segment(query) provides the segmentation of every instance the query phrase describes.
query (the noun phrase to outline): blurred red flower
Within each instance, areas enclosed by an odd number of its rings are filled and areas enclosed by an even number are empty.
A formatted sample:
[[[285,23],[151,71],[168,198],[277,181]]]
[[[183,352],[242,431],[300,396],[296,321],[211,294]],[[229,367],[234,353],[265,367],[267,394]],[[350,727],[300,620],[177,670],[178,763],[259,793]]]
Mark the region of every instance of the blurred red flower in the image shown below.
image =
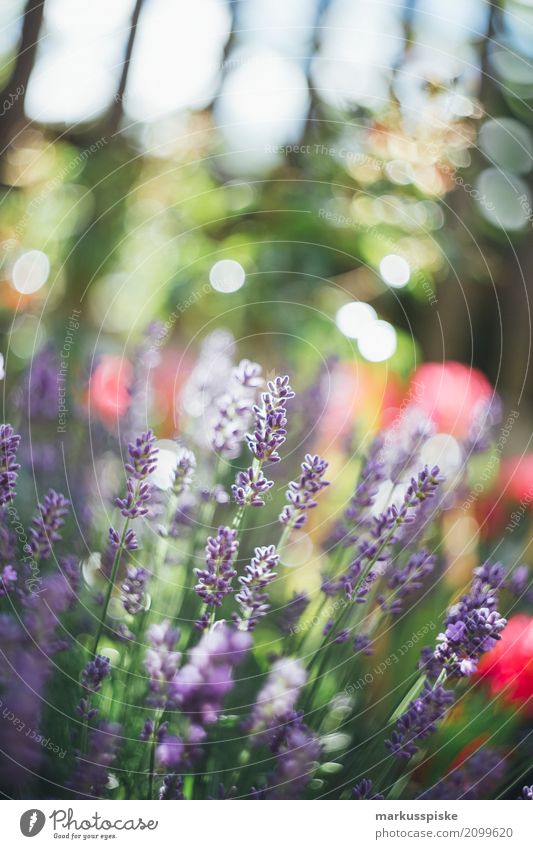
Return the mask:
[[[362,430],[367,429],[373,432],[397,414],[401,398],[399,379],[390,370],[364,363],[342,362],[336,365],[330,375],[329,397],[321,424],[321,433],[325,440],[334,441],[352,433],[356,421]]]
[[[518,614],[511,618],[502,633],[502,638],[492,650],[482,657],[478,669],[478,675],[486,680],[489,684],[492,694],[496,695],[504,691],[504,697],[507,701],[524,706],[528,713],[533,716],[533,617],[526,614]]]
[[[90,378],[88,393],[88,403],[90,412],[95,414],[101,421],[109,427],[113,426],[127,411],[131,400],[130,389],[133,377],[133,367],[128,359],[114,355],[105,355],[101,357]]]
[[[489,492],[478,499],[476,507],[476,513],[478,520],[483,527],[483,532],[486,537],[494,537],[501,533],[502,529],[508,522],[525,518],[528,510],[533,510],[533,454],[510,456],[502,461],[497,478]],[[516,513],[512,512],[513,505],[521,505],[521,509]]]
[[[439,431],[451,434],[458,438],[464,438],[473,423],[473,417],[480,404],[489,400],[494,394],[493,389],[485,376],[478,370],[455,361],[448,361],[441,363],[425,363],[415,370],[411,377],[407,396],[411,405],[421,408],[434,422]]]
[[[498,488],[505,498],[514,502],[521,503],[519,502],[529,503],[533,501],[533,454],[527,454],[522,456],[519,455],[507,457],[501,464],[499,484]]]

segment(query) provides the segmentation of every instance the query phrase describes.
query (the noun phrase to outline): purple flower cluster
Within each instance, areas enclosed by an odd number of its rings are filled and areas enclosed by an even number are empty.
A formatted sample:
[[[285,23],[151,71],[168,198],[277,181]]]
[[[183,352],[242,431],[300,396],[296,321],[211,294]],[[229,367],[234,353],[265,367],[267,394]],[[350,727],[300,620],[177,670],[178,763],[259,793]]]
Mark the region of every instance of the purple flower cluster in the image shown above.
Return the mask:
[[[278,729],[271,743],[270,748],[276,756],[276,767],[269,781],[270,788],[267,792],[266,797],[276,799],[288,798],[293,799],[299,797],[318,766],[317,762],[321,753],[321,746],[317,735],[304,724],[299,714],[295,714]]]
[[[352,788],[352,799],[357,800],[383,800],[384,796],[380,794],[372,794],[373,782],[369,779],[364,779]]]
[[[148,573],[143,567],[129,567],[127,571],[126,577],[122,585],[122,596],[121,598],[125,611],[131,615],[135,615],[144,609],[146,601],[146,585],[148,578]]]
[[[267,462],[278,462],[282,459],[277,451],[285,441],[287,432],[286,427],[287,423],[286,408],[287,402],[296,396],[289,383],[289,376],[276,377],[274,381],[269,381],[267,385],[268,391],[261,394],[261,405],[254,405],[253,410],[255,414],[255,429],[253,434],[246,434],[246,442],[254,458],[262,463]]]
[[[139,548],[137,537],[134,530],[130,528],[124,535],[123,546],[124,551],[135,551]],[[108,543],[110,548],[115,551],[120,547],[120,535],[114,528],[110,528],[108,534]]]
[[[421,799],[455,800],[464,799],[473,800],[487,798],[504,776],[506,764],[505,757],[492,748],[487,747],[479,749],[468,757],[460,766],[453,769],[432,787],[421,795]]]
[[[244,660],[252,642],[250,635],[221,623],[218,627],[204,634],[198,644],[190,651],[188,662],[177,672],[169,686],[169,702],[185,714],[190,716],[192,721],[202,725],[216,722],[222,707],[223,699],[234,687],[233,668]]]
[[[109,675],[111,670],[109,658],[101,655],[97,655],[94,660],[88,661],[82,672],[81,683],[83,690],[87,693],[95,693],[100,690],[103,680]]]
[[[279,627],[283,633],[292,633],[298,622],[310,603],[309,597],[304,593],[300,592],[296,592],[285,606],[280,617]]]
[[[478,403],[472,414],[472,422],[468,433],[464,443],[466,457],[486,451],[490,446],[494,438],[494,431],[501,422],[502,419],[503,407],[501,400],[495,393],[489,399]]]
[[[442,479],[439,474],[439,468],[435,467],[429,470],[427,466],[411,482],[406,491],[401,506],[392,505],[383,513],[373,519],[368,537],[360,538],[356,556],[339,580],[326,579],[322,586],[323,591],[329,595],[333,595],[343,588],[348,596],[357,603],[364,603],[374,583],[386,570],[386,564],[390,557],[390,549],[399,539],[398,532],[402,527],[415,521],[418,511],[428,498],[432,498]]]
[[[61,539],[59,531],[65,523],[65,518],[68,513],[69,501],[51,488],[43,500],[38,506],[39,512],[33,519],[29,534],[31,552],[36,559],[46,559],[51,555],[53,544]]]
[[[231,488],[233,497],[236,503],[240,506],[246,506],[263,507],[265,504],[264,495],[274,484],[266,478],[260,468],[249,467],[247,470],[240,471],[236,477],[236,482]]]
[[[280,561],[274,545],[255,548],[254,556],[244,570],[245,574],[238,579],[241,587],[235,598],[240,607],[241,616],[233,615],[239,630],[253,630],[260,618],[265,616],[270,606],[268,602],[268,595],[265,591],[265,587],[275,579],[276,575],[275,569]]]
[[[271,743],[277,728],[295,713],[295,707],[301,691],[307,680],[307,673],[299,659],[282,658],[273,662],[267,681],[258,695],[245,728],[253,735],[252,741],[256,744]]]
[[[381,456],[383,445],[383,438],[377,437],[371,445],[366,462],[362,469],[355,492],[348,504],[342,521],[335,528],[329,541],[332,546],[340,541],[347,546],[357,541],[362,528],[370,523],[372,519],[370,509],[373,505],[378,492],[379,486],[385,478],[385,465]]]
[[[11,502],[14,499],[16,482],[20,466],[16,461],[16,457],[20,442],[20,436],[14,433],[13,428],[8,424],[0,424],[0,507]]]
[[[18,578],[16,570],[9,564],[4,567],[0,573],[0,598],[7,595],[12,592],[13,592],[16,586]]]
[[[125,465],[126,471],[135,479],[141,481],[145,480],[156,468],[157,462],[158,449],[154,448],[155,436],[150,429],[136,438],[134,442],[128,444],[129,461]]]
[[[154,448],[155,437],[150,429],[136,439],[134,443],[129,443],[128,447],[129,461],[125,464],[125,468],[129,475],[126,482],[126,497],[114,500],[125,519],[133,519],[148,515],[149,509],[147,505],[151,498],[152,488],[147,478],[156,469],[158,449]]]
[[[208,538],[206,549],[206,569],[194,569],[198,582],[194,589],[201,599],[210,607],[219,607],[224,599],[231,591],[231,582],[237,573],[233,565],[239,545],[237,537],[237,531],[228,527],[220,526],[216,536]]]
[[[120,741],[121,727],[115,723],[103,723],[91,732],[89,740],[89,751],[85,757],[78,755],[76,769],[71,782],[71,788],[79,798],[87,797],[103,797],[109,778],[109,771],[115,760]]]
[[[438,722],[442,720],[454,700],[454,695],[440,684],[431,685],[428,681],[425,681],[422,693],[419,697],[411,701],[405,713],[400,716],[390,738],[384,742],[389,751],[396,757],[408,760],[418,751],[417,743],[426,738],[436,731]]]
[[[151,625],[146,633],[150,648],[145,652],[144,665],[150,680],[150,690],[157,695],[152,701],[159,705],[164,705],[169,682],[174,678],[181,654],[174,649],[180,637],[179,631],[173,628],[168,620],[161,623]]]
[[[279,517],[281,523],[296,529],[300,528],[307,522],[307,511],[317,506],[316,496],[324,488],[329,486],[329,482],[324,480],[323,477],[328,467],[328,463],[317,455],[306,454],[302,467],[302,473],[298,481],[291,481],[286,494],[289,504],[285,506]]]
[[[239,455],[242,442],[248,429],[257,388],[262,384],[261,372],[262,368],[257,364],[244,359],[231,372],[228,391],[218,398],[216,403],[217,413],[213,429],[212,445],[216,452],[226,459],[234,459]]]
[[[184,745],[182,740],[177,736],[164,733],[157,735],[161,738],[157,747],[156,754],[157,762],[166,769],[178,769],[182,764],[184,752]]]
[[[441,668],[445,670],[448,677],[469,677],[475,672],[481,655],[493,648],[506,624],[506,619],[497,611],[498,597],[497,590],[503,582],[504,570],[499,564],[494,565],[486,564],[474,570],[474,577],[470,592],[449,610],[445,623],[445,631],[438,636],[439,642],[434,654],[435,663]]]
[[[174,495],[179,496],[186,492],[190,489],[196,467],[196,458],[192,451],[185,448],[181,447],[178,454],[178,458],[174,474],[173,487],[172,487]]]
[[[402,568],[393,569],[387,581],[388,588],[392,591],[386,598],[383,594],[377,599],[384,611],[396,615],[400,614],[404,609],[405,598],[423,588],[424,578],[434,570],[436,559],[427,549],[423,548],[413,553]]]
[[[179,776],[173,773],[171,773],[165,776],[163,783],[159,790],[159,800],[184,800],[183,787],[183,779]]]
[[[81,685],[84,692],[85,696],[81,698],[76,708],[77,712],[81,715],[82,719],[88,721],[95,717],[98,711],[92,704],[89,696],[100,691],[104,679],[110,675],[111,669],[109,658],[97,654],[94,660],[88,661],[82,671],[81,680]]]

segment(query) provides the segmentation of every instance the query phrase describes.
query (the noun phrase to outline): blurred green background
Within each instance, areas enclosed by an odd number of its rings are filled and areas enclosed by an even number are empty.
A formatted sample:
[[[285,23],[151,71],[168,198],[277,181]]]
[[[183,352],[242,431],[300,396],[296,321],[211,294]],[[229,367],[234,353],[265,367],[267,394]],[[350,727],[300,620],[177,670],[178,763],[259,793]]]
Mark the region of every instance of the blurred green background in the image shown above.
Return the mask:
[[[142,339],[152,318],[163,321],[165,344],[182,353],[218,324],[231,328],[245,354],[261,355],[269,369],[288,357],[311,375],[329,355],[373,363],[371,370],[401,381],[420,360],[456,359],[483,369],[510,407],[521,403],[522,418],[512,437],[523,445],[531,385],[529,296],[532,283],[531,200],[533,67],[533,3],[526,0],[490,4],[481,0],[375,2],[368,0],[248,0],[244,2],[167,0],[44,0],[5,0],[0,11],[1,115],[0,322],[6,337],[1,348],[13,381],[47,342],[61,350],[70,311],[80,310],[80,326],[71,355],[71,370],[84,384],[87,358],[130,349]],[[357,342],[360,313],[338,310],[354,300],[370,305],[381,323]]]

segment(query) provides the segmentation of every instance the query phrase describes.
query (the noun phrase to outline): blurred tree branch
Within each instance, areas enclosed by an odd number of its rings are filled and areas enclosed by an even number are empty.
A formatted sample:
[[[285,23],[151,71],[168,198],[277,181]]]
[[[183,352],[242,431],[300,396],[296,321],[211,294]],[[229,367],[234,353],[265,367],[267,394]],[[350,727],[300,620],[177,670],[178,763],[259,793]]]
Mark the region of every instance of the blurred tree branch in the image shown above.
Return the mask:
[[[0,94],[0,101],[6,98],[10,92],[21,91],[20,96],[15,99],[12,106],[6,113],[2,122],[2,129],[0,139],[0,156],[2,156],[16,137],[25,122],[24,107],[28,84],[35,60],[44,13],[45,0],[28,0],[24,12],[24,17],[21,37],[13,72]]]
[[[116,92],[106,120],[107,126],[107,131],[110,135],[114,135],[119,129],[123,115],[123,103],[126,90],[131,60],[140,16],[144,2],[144,0],[136,0],[131,19],[129,33],[125,51],[121,74]]]

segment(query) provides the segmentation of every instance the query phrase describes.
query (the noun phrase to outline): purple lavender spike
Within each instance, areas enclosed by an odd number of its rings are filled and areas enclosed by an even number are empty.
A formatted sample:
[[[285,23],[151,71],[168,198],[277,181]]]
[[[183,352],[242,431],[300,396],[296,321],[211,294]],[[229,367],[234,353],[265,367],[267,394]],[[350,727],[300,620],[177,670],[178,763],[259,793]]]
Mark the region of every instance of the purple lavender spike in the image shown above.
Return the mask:
[[[302,467],[302,473],[298,481],[291,481],[286,494],[289,504],[285,506],[279,518],[280,522],[295,529],[301,528],[307,521],[307,512],[317,506],[316,496],[324,488],[329,486],[329,482],[324,480],[323,477],[328,467],[328,463],[317,455],[306,454]]]
[[[16,457],[20,442],[20,436],[15,434],[13,428],[8,424],[2,424],[0,427],[0,507],[11,502],[14,499],[16,482],[20,466],[16,461]]]

